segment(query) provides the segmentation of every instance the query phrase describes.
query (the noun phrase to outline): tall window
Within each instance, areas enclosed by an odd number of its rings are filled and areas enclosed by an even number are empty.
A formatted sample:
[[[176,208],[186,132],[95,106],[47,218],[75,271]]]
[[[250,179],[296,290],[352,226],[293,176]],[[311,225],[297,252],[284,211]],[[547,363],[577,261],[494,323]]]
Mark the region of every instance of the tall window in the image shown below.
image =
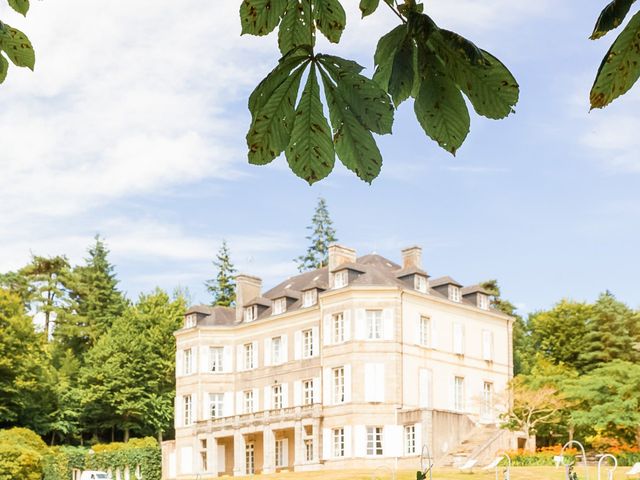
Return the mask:
[[[202,471],[207,471],[208,469],[207,448],[207,440],[205,439],[201,439],[200,442],[200,447],[201,467]]]
[[[482,309],[487,310],[489,309],[489,298],[487,295],[483,294],[478,294],[478,307]]]
[[[274,300],[273,303],[273,314],[276,314],[275,315],[284,313],[286,310],[286,298],[282,297],[284,298],[279,298]]]
[[[416,290],[423,293],[427,293],[427,278],[421,275],[415,275],[414,278],[414,286]]]
[[[333,368],[333,404],[345,403],[345,388],[344,367]]]
[[[211,367],[210,368],[211,372],[222,372],[224,369],[223,361],[224,355],[224,351],[223,347],[210,347],[210,363]]]
[[[247,322],[251,322],[256,319],[257,315],[256,316],[257,310],[256,308],[253,304],[252,306],[246,307],[244,310],[244,321]]]
[[[366,310],[366,329],[368,339],[382,339],[382,310]]]
[[[312,290],[307,290],[303,292],[303,298],[302,307],[309,307],[315,305],[317,302],[317,290],[315,289],[310,289]]]
[[[197,323],[197,315],[194,313],[186,316],[185,323],[185,327],[188,328],[195,327]]]
[[[465,408],[465,403],[464,398],[465,394],[464,381],[464,377],[455,377],[454,388],[454,410],[459,411],[463,411]]]
[[[254,358],[253,343],[248,343],[244,345],[244,369],[247,370],[255,368],[254,362]]]
[[[282,345],[282,337],[278,336],[271,339],[271,360],[272,364],[276,365],[281,363],[282,359],[282,351],[281,353]]]
[[[274,385],[272,388],[272,408],[275,409],[282,409],[283,407],[283,400],[282,385]]]
[[[464,329],[462,324],[458,323],[453,323],[453,351],[455,354],[462,355],[464,354]]]
[[[449,297],[450,300],[456,302],[460,302],[461,298],[461,292],[459,287],[454,285],[449,285],[448,289]]]
[[[246,444],[245,450],[246,470],[247,475],[255,475],[255,446],[253,442],[250,442]]]
[[[303,358],[309,358],[314,355],[313,346],[313,329],[307,329],[302,332],[303,340]]]
[[[192,412],[192,399],[191,395],[187,395],[183,397],[183,411],[184,425],[187,426],[191,425],[193,423]]]
[[[253,390],[247,390],[245,391],[244,392],[244,413],[253,413],[254,411],[254,401]]]
[[[404,428],[404,445],[405,455],[411,455],[416,453],[416,434],[415,425],[406,425]]]
[[[383,455],[383,427],[379,426],[367,426],[367,455],[374,456],[379,455]]]
[[[191,374],[193,371],[193,360],[192,349],[189,348],[184,350],[184,374],[187,375]]]
[[[431,347],[431,338],[430,340],[431,332],[431,319],[427,316],[420,316],[420,336],[419,340],[421,345],[427,347]]]
[[[489,330],[483,330],[482,335],[482,351],[483,359],[487,361],[493,361],[493,333]]]
[[[314,403],[314,384],[312,379],[302,381],[303,389],[303,405],[310,405]]]
[[[332,430],[333,444],[333,457],[343,457],[345,454],[345,443],[344,428],[336,428]]]
[[[287,442],[287,439],[280,439],[275,441],[275,466],[279,468],[286,466],[285,461],[284,455],[285,447],[285,442]]]
[[[487,417],[492,416],[493,406],[493,384],[489,382],[484,382],[483,387],[483,395],[482,414]]]
[[[304,440],[305,450],[305,459],[308,463],[309,462],[313,461],[314,457],[313,452],[313,439],[309,438]]]
[[[341,288],[347,285],[348,283],[348,271],[346,270],[342,270],[340,271],[335,273],[334,276],[334,287],[337,288]]]
[[[333,315],[332,320],[332,343],[340,343],[344,342],[344,315],[342,312]]]
[[[218,418],[224,416],[223,408],[224,408],[224,393],[209,393],[210,417],[213,418]]]

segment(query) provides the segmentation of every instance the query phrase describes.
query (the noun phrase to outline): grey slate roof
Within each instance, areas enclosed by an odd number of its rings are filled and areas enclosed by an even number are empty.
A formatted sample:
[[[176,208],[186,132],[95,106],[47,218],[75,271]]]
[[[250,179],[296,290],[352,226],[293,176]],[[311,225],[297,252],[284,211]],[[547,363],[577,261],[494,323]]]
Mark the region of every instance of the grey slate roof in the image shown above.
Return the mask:
[[[462,288],[462,284],[461,284],[449,276],[442,276],[444,277],[440,277],[433,279],[431,279],[429,283],[431,287],[435,288],[436,287],[449,284],[454,285]]]

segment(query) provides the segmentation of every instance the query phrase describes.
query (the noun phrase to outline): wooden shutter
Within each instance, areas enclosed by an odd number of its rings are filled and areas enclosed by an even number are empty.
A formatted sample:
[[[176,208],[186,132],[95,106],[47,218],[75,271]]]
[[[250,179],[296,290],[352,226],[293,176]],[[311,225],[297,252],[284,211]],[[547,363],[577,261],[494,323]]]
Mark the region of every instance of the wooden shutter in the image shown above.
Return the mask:
[[[227,391],[228,392],[224,392],[224,397],[223,416],[231,416],[235,414],[234,410],[233,397],[233,392]]]
[[[370,363],[364,365],[365,387],[364,398],[365,402],[371,402],[375,401],[376,377],[375,379],[376,369],[376,364]]]
[[[264,341],[264,365],[269,367],[272,363],[271,355],[272,345],[272,339],[270,338],[265,338]]]
[[[326,366],[323,370],[323,405],[333,405],[333,386],[332,369]]]
[[[284,333],[281,337],[281,353],[280,351],[281,364],[287,362],[289,357],[288,354],[288,335]]]
[[[374,400],[380,402],[384,402],[385,392],[385,366],[383,363],[375,364],[375,374],[376,384],[374,392]]]
[[[327,460],[333,458],[332,439],[332,433],[331,429],[327,428],[322,428],[322,459]]]
[[[388,308],[383,310],[382,315],[382,328],[383,326],[382,338],[385,340],[392,340],[395,338],[394,331],[394,319],[393,317],[394,313],[394,309]]]
[[[319,327],[315,326],[317,327],[312,327],[312,343],[313,355],[314,357],[319,356],[320,351],[319,332]]]
[[[431,371],[427,369],[420,369],[419,374],[419,406],[422,408],[427,408],[430,406],[431,388]]]
[[[352,435],[352,427],[349,425],[347,425],[343,427],[344,429],[345,454],[346,455],[344,456],[348,458],[353,456],[353,451],[352,444],[353,446]]]
[[[302,385],[300,380],[296,380],[293,384],[294,391],[293,392],[293,406],[300,406],[302,403]]]
[[[294,335],[294,360],[298,360],[301,359],[302,341],[302,332],[300,331],[296,331]]]
[[[343,313],[344,336],[344,340],[347,341],[351,340],[352,336],[351,315],[351,310],[345,310]]]
[[[352,401],[352,383],[351,366],[352,365],[348,364],[344,366],[344,374],[345,396],[345,402],[347,403]]]
[[[269,385],[264,387],[264,398],[263,400],[264,410],[270,410],[272,407],[271,401],[272,399],[272,394],[273,390],[271,385]]]
[[[232,346],[223,346],[223,372],[233,372],[232,357]]]
[[[322,342],[324,346],[330,345],[332,342],[333,329],[332,326],[332,315],[326,314],[323,321],[323,342]]]
[[[282,402],[283,408],[288,408],[290,403],[289,400],[289,387],[288,389],[289,384],[287,383],[283,383],[282,385],[281,383],[282,389]]]
[[[366,337],[366,311],[363,309],[356,309],[355,328],[355,340],[364,340]]]
[[[253,341],[252,343],[253,347],[252,348],[253,364],[253,368],[258,368],[259,366],[259,358],[258,354],[259,350],[259,345],[258,341]]]
[[[362,425],[355,425],[353,428],[353,442],[354,446],[353,457],[365,457],[366,455],[367,437],[366,426]],[[345,428],[345,437],[346,435],[346,426]]]
[[[322,403],[321,381],[321,377],[314,377],[313,380],[313,398],[314,402],[312,403]]]

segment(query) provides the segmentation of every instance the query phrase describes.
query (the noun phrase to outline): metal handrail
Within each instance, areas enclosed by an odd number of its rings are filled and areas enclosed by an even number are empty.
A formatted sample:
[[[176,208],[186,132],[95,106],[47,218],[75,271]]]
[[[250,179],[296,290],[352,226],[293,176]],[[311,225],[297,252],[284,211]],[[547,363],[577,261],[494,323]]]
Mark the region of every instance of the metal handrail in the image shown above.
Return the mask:
[[[583,445],[579,441],[575,440],[570,440],[563,446],[560,453],[560,457],[563,457],[563,452],[569,445],[574,444],[578,445],[582,453],[583,461],[583,465],[585,472],[585,479],[587,480],[589,479],[589,475],[587,463],[586,453]],[[566,468],[565,472],[566,480],[571,480],[569,476],[569,468]]]
[[[617,460],[615,456],[611,454],[603,454],[598,462],[597,469],[597,476],[598,480],[600,480],[601,470],[601,465],[604,459],[608,458],[613,460],[613,467],[609,466],[609,468],[607,471],[607,480],[613,480],[614,473],[617,468]]]

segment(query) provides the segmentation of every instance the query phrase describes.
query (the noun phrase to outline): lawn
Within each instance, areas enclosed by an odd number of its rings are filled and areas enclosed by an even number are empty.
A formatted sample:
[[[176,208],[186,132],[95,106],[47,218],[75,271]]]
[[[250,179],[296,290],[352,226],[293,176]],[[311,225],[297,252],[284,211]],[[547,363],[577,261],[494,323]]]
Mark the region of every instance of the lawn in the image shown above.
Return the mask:
[[[251,478],[265,480],[274,478],[286,480],[370,480],[374,479],[381,480],[392,480],[391,473],[378,470],[377,476],[373,476],[374,470],[355,470],[353,471],[336,471],[281,473],[272,475],[259,475]],[[560,480],[565,480],[564,470],[552,467],[513,467],[511,471],[511,480],[539,480],[543,479]],[[452,469],[437,469],[433,475],[433,480],[495,480],[495,471],[488,472],[475,469],[473,473],[461,473]],[[399,471],[396,477],[397,480],[415,480],[415,471]],[[620,467],[615,473],[614,480],[629,479],[625,474],[631,467]],[[597,480],[596,467],[591,467],[589,473],[589,480]],[[584,470],[580,467],[577,471],[580,480],[585,479]],[[607,480],[606,472],[603,468],[601,479]]]

